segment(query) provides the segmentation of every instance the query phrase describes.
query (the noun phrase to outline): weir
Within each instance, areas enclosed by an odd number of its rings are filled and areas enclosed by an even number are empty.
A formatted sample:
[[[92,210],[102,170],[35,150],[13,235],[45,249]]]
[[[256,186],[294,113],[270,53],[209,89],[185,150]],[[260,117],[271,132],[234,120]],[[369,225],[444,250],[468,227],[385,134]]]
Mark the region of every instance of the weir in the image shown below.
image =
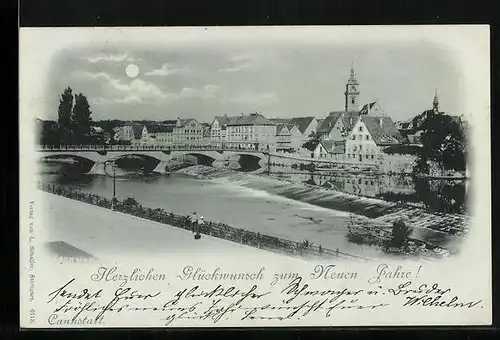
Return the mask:
[[[347,193],[302,183],[295,183],[259,175],[255,172],[251,173],[227,173],[221,177],[217,174],[221,171],[216,170],[206,176],[220,182],[227,182],[252,189],[264,191],[268,193],[307,203],[321,207],[355,214],[367,217],[378,223],[390,226],[398,218],[404,215],[409,218],[411,225],[419,229],[425,229],[433,233],[443,233],[449,236],[454,235],[458,237],[467,231],[469,219],[466,215],[458,214],[443,214],[436,212],[431,212],[418,207],[404,205],[375,198],[362,197]],[[201,169],[193,169],[193,172],[205,175]],[[262,168],[257,171],[264,172]]]

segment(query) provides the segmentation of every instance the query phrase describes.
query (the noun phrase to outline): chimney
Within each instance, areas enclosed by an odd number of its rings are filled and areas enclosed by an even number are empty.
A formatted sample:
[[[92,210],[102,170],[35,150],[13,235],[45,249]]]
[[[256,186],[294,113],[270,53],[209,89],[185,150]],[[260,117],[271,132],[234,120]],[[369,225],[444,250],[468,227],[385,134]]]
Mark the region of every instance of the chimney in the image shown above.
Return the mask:
[[[181,126],[181,120],[179,116],[177,119],[177,121],[176,125],[179,127]]]

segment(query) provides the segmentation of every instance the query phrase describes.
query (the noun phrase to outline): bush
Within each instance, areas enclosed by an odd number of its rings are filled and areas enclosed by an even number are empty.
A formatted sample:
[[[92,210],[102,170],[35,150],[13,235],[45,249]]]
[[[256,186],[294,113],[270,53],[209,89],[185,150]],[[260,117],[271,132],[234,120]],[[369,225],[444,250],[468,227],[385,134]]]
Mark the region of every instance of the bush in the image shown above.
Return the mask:
[[[391,247],[402,248],[406,246],[413,231],[412,227],[407,226],[405,222],[401,220],[398,220],[393,223],[391,239],[389,244]]]
[[[127,206],[128,207],[136,207],[140,204],[134,199],[135,198],[129,197],[123,201],[123,205]]]

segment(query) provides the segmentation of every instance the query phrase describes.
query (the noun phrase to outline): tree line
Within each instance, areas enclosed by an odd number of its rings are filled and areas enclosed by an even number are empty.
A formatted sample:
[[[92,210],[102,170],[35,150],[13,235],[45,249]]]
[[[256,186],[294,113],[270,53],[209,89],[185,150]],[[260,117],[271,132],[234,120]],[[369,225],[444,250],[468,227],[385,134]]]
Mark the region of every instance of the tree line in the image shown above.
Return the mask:
[[[67,145],[72,144],[77,145],[88,144],[92,142],[91,136],[92,114],[89,103],[86,96],[81,93],[74,94],[72,88],[68,86],[60,96],[58,111],[58,118],[57,122],[49,121],[41,121],[39,140],[41,144],[60,145]]]

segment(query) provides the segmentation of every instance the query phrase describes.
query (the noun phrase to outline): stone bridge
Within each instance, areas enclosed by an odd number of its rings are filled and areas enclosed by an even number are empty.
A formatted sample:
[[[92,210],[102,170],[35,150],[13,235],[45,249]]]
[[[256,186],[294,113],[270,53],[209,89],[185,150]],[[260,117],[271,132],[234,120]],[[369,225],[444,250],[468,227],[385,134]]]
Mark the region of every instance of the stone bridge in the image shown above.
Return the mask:
[[[224,149],[207,146],[203,147],[175,147],[153,146],[119,146],[115,145],[111,146],[94,145],[76,146],[46,146],[40,145],[35,149],[41,160],[53,159],[66,157],[79,158],[83,158],[94,163],[90,172],[97,174],[105,174],[106,167],[106,163],[111,162],[124,157],[135,156],[156,159],[158,163],[153,171],[161,173],[166,173],[166,168],[169,162],[177,157],[185,155],[190,155],[197,158],[199,163],[207,163],[211,164],[217,161],[221,163],[225,160],[234,156],[255,158],[261,168],[267,167],[267,153],[253,149],[234,149],[224,148]]]

